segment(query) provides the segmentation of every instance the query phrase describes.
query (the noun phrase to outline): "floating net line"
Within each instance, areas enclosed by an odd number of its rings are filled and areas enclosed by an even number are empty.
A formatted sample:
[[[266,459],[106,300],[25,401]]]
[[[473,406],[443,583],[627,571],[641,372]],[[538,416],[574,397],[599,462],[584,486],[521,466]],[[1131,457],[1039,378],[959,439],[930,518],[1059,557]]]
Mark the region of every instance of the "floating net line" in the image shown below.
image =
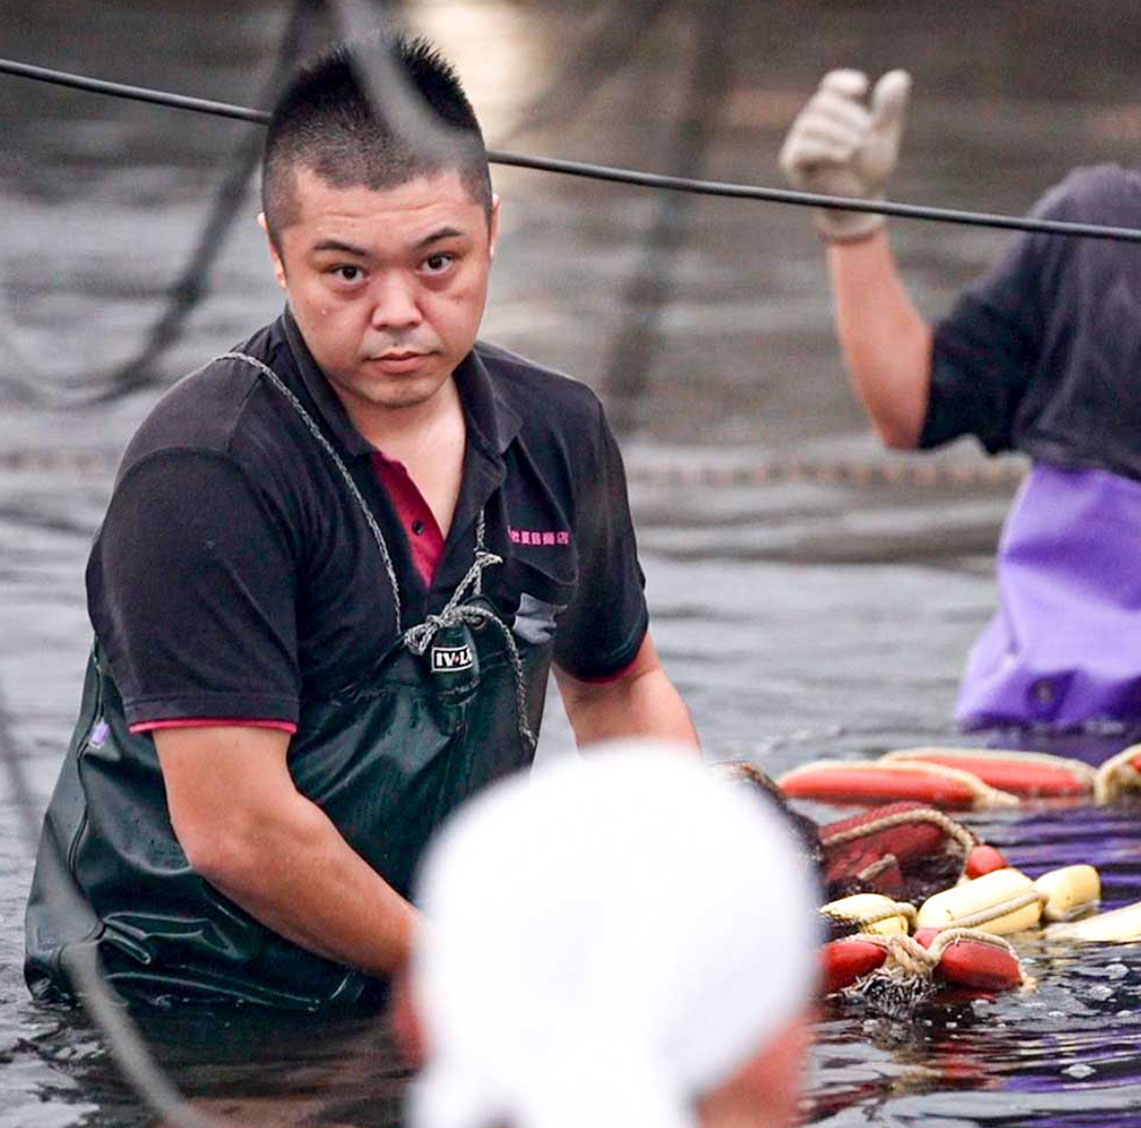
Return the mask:
[[[901,487],[911,489],[951,490],[968,489],[1004,489],[1018,485],[1026,477],[1027,463],[1019,457],[942,461],[891,458],[825,457],[772,457],[725,465],[652,460],[627,460],[626,474],[629,481],[653,487],[740,488],[796,483],[857,488]],[[24,447],[0,450],[0,471],[33,473],[59,472],[83,475],[112,473],[119,464],[121,452],[117,449],[57,449]]]

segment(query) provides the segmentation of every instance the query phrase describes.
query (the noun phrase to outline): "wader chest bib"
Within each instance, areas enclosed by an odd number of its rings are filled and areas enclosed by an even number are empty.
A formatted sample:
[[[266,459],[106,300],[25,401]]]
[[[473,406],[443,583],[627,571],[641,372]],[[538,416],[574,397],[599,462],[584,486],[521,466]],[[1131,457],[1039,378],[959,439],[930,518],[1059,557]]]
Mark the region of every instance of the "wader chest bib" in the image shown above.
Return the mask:
[[[66,944],[95,940],[108,978],[129,993],[154,1000],[190,998],[313,1010],[375,997],[376,980],[304,950],[258,923],[192,871],[169,823],[164,785],[152,736],[129,732],[122,701],[97,644],[87,668],[82,707],[59,781],[50,804],[39,851],[53,851],[86,895],[92,913],[80,914],[52,895],[48,866],[38,863],[27,915],[27,981],[36,995],[66,991],[59,958]],[[473,565],[443,610],[401,633],[371,668],[324,700],[304,702],[287,759],[297,789],[323,809],[349,844],[400,893],[407,897],[417,860],[439,822],[467,796],[532,760],[551,658],[551,646],[519,642],[482,591],[482,571],[501,562],[483,548],[484,522],[480,517]],[[335,449],[291,392],[259,360],[235,354],[255,365],[288,399],[332,459],[377,540],[399,614],[399,589],[381,531]]]
[[[971,651],[958,699],[956,719],[969,727],[1003,722],[1068,729],[1114,722],[1135,725],[1141,718],[1141,566],[1137,551],[1141,514],[1141,483],[1104,470],[1067,470],[1036,464],[1019,492],[1006,521],[997,559],[1000,608]]]

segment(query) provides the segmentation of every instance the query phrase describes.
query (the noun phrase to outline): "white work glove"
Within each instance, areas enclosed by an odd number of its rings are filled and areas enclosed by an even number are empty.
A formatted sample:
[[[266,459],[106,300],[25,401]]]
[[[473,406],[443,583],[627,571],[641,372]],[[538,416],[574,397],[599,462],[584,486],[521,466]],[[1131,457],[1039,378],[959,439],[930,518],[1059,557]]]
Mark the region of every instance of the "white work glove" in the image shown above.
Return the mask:
[[[842,69],[829,72],[791,127],[779,157],[780,167],[791,183],[804,191],[874,200],[883,199],[885,183],[896,165],[911,82],[908,72],[896,69],[881,76],[874,89],[869,107],[863,102],[868,88],[868,76],[856,70]],[[884,224],[884,216],[872,213],[819,208],[816,226],[828,241],[857,241],[872,234]]]

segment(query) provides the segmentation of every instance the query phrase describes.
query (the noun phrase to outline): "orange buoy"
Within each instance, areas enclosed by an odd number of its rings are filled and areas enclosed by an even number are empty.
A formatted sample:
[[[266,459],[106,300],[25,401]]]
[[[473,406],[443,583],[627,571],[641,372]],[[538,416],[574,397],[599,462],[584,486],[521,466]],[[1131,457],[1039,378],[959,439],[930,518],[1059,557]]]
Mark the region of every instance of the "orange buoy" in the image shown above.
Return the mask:
[[[993,787],[1024,797],[1067,797],[1087,795],[1093,790],[1095,773],[1092,767],[1084,762],[1045,753],[972,748],[921,747],[890,752],[881,759],[886,762],[927,763],[966,771]]]
[[[980,843],[972,848],[968,854],[965,871],[967,877],[973,879],[994,871],[1008,867],[1008,863],[999,850],[991,845]]]
[[[849,986],[857,980],[882,966],[887,958],[887,948],[882,944],[861,936],[854,936],[837,939],[825,944],[822,950],[822,973],[825,993],[831,994]]]
[[[913,800],[944,808],[966,809],[1016,805],[1018,801],[1015,796],[991,787],[968,772],[939,765],[907,762],[822,760],[792,769],[777,781],[786,796],[835,803],[883,803],[901,800]]]
[[[994,991],[1007,990],[1020,986],[1025,980],[1020,961],[1010,945],[995,936],[971,930],[940,931],[936,929],[923,929],[915,934],[914,940],[929,951],[936,960],[934,974],[949,985],[980,991]]]

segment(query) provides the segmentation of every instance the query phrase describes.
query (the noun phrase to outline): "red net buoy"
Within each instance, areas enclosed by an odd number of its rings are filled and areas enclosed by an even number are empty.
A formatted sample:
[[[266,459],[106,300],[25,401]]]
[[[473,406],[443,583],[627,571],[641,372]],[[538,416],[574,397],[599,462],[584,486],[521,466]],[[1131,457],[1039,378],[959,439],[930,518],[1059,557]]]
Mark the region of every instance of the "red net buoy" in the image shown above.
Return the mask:
[[[922,929],[915,934],[914,940],[938,958],[934,966],[935,976],[949,985],[972,990],[986,992],[1008,990],[1020,986],[1024,980],[1021,964],[1013,949],[999,937],[971,930],[954,930],[942,932],[932,929]]]
[[[991,787],[969,772],[934,764],[909,762],[821,760],[788,771],[778,782],[785,796],[838,804],[858,803],[865,805],[905,800],[913,800],[948,809],[971,809],[1015,805],[1019,802],[1014,795]]]
[[[851,985],[864,976],[880,968],[887,959],[887,948],[883,944],[857,936],[831,940],[822,948],[822,967],[823,989],[826,994],[835,993]]]
[[[990,786],[1023,797],[1071,797],[1088,795],[1093,791],[1095,770],[1084,762],[1044,753],[988,749],[916,748],[892,752],[881,758],[881,762],[929,764],[968,772]]]
[[[825,896],[829,901],[856,892],[875,892],[917,904],[935,892],[954,884],[964,873],[970,852],[978,845],[973,833],[943,812],[922,803],[904,802],[881,807],[820,827],[819,835],[824,857]]]

